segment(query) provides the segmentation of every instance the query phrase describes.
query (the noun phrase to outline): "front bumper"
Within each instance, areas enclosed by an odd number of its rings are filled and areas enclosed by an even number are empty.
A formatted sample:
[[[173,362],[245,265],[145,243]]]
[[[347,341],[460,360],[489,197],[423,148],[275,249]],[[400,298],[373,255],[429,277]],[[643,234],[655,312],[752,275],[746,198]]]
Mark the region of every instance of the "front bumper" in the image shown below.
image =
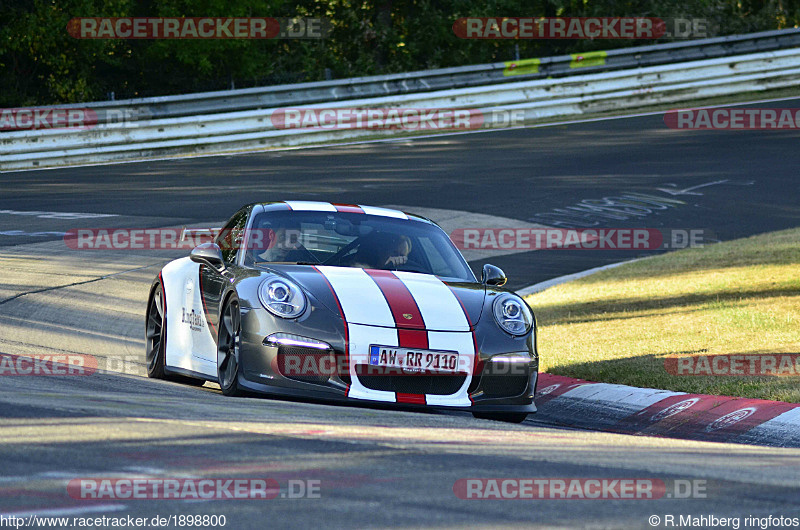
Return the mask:
[[[243,309],[240,357],[241,372],[239,382],[242,387],[255,392],[276,396],[327,401],[396,404],[406,408],[436,408],[477,412],[536,412],[533,400],[538,377],[538,360],[533,337],[514,339],[514,351],[504,351],[504,341],[479,340],[477,360],[471,374],[464,374],[463,385],[453,381],[459,376],[438,376],[450,378],[437,381],[423,379],[423,375],[374,375],[370,377],[351,373],[350,364],[344,360],[345,342],[343,324],[330,318],[318,319],[309,318],[302,322],[278,319],[265,311]],[[264,339],[278,330],[328,344],[331,350],[292,348],[266,343]],[[458,400],[452,399],[443,391],[460,392]],[[287,363],[287,355],[292,355],[292,361]]]

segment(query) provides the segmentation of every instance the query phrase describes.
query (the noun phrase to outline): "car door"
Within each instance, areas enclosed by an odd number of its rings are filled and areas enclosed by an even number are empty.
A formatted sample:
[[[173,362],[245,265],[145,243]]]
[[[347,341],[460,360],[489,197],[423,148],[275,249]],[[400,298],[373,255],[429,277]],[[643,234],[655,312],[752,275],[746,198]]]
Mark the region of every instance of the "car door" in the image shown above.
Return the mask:
[[[215,344],[218,336],[220,304],[227,287],[232,281],[234,277],[239,250],[248,219],[250,207],[240,210],[227,222],[215,239],[215,243],[220,246],[227,270],[220,272],[206,265],[201,265],[199,271],[200,293],[205,316]],[[216,360],[216,350],[207,352],[208,348],[204,348],[202,352],[196,350],[195,353],[200,356],[212,360]]]

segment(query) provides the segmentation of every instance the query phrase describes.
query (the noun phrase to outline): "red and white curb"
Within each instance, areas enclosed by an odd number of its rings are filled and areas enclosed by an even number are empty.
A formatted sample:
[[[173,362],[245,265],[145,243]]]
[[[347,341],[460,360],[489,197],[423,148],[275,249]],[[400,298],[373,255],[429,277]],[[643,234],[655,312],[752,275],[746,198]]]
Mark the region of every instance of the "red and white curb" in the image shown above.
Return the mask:
[[[538,409],[536,417],[556,424],[618,433],[783,447],[800,447],[800,405],[766,400],[686,393],[593,382],[545,373],[540,373],[535,403]]]

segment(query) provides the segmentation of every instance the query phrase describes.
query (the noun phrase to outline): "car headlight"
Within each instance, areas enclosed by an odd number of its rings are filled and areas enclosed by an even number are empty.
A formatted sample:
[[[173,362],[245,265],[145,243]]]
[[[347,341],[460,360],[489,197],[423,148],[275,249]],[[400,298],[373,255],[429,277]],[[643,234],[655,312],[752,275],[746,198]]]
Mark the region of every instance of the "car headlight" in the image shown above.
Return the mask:
[[[258,293],[260,301],[265,308],[273,314],[279,317],[286,318],[295,318],[301,315],[304,311],[306,307],[306,298],[300,288],[292,282],[283,278],[277,277],[273,277],[267,279],[261,283]]]
[[[493,306],[493,312],[498,325],[507,332],[516,336],[524,335],[530,331],[533,320],[532,315],[526,304],[518,297],[508,293],[499,295],[494,301]]]

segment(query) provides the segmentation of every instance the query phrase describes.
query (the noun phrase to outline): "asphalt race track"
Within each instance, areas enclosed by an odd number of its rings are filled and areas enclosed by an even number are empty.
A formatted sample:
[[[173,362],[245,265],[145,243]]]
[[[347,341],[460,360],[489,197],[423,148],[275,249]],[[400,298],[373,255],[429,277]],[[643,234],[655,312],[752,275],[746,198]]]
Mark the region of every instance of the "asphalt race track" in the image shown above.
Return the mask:
[[[639,437],[558,428],[531,417],[520,426],[477,420],[463,413],[424,413],[253,398],[226,398],[211,384],[198,388],[144,378],[144,322],[146,290],[161,265],[182,253],[171,251],[70,250],[61,235],[73,228],[216,225],[245,202],[297,199],[414,207],[472,214],[554,226],[704,229],[720,241],[800,225],[800,134],[796,131],[673,131],[655,115],[545,127],[275,152],[0,174],[0,352],[9,355],[60,354],[93,356],[100,370],[89,376],[0,377],[0,515],[115,516],[226,515],[228,528],[353,527],[430,527],[651,528],[649,518],[682,515],[728,517],[800,517],[800,450]],[[70,479],[97,478],[272,478],[281,486],[281,494],[271,500],[84,500],[67,494]],[[453,492],[457,480],[471,478],[568,479],[643,479],[663,481],[666,489],[661,499],[507,500],[462,500]],[[470,263],[476,271],[484,261],[500,265],[510,275],[512,288],[643,254],[637,251],[549,250],[485,257]],[[672,200],[662,209],[616,212],[569,208],[635,194]],[[684,498],[676,483],[700,486],[692,498]],[[798,107],[797,100],[758,106]],[[318,495],[296,494],[313,485],[320,487]]]
[[[124,226],[142,228],[190,222],[203,223],[224,219],[244,203],[267,200],[300,199],[460,210],[551,225],[559,219],[546,216],[579,203],[635,193],[683,202],[665,210],[608,217],[594,215],[572,226],[675,228],[707,229],[718,239],[730,239],[800,225],[797,131],[679,131],[667,129],[660,114],[643,117],[534,128],[256,154],[196,158],[4,174],[0,210],[106,213],[129,217],[59,222],[1,213],[0,246],[62,237],[45,234],[74,228]],[[558,251],[490,260],[507,269],[513,289],[601,264],[636,257],[635,251]],[[800,99],[752,106],[797,108]],[[43,234],[35,238],[5,233],[16,230]]]

